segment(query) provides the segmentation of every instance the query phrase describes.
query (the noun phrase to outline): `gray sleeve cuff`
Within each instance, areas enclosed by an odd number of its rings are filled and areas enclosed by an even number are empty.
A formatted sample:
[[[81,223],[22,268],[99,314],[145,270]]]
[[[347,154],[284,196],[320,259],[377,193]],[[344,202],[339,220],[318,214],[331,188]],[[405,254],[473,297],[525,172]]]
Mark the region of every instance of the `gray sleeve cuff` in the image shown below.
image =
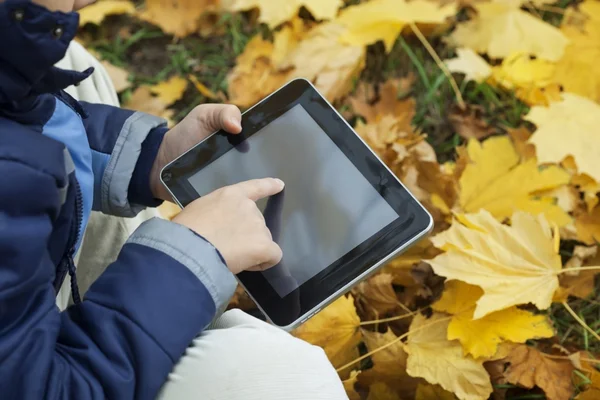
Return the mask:
[[[237,285],[236,279],[223,262],[216,249],[209,243],[184,226],[158,218],[153,218],[143,223],[131,236],[127,242],[147,246],[166,254],[185,266],[196,275],[211,295],[218,313],[226,307],[234,293]]]
[[[140,112],[135,112],[125,122],[118,137],[102,178],[100,197],[102,211],[107,214],[128,217],[133,217],[143,210],[144,206],[130,204],[128,200],[128,190],[131,179],[142,149],[142,144],[151,130],[157,127],[166,125],[166,120]]]

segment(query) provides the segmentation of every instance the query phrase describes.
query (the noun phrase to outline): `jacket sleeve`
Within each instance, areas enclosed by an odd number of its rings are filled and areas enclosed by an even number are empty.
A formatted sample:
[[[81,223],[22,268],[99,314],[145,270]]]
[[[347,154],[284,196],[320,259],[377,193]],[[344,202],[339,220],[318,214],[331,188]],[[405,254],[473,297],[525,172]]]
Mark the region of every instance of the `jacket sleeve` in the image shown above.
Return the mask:
[[[92,152],[92,164],[94,175],[94,196],[93,209],[107,214],[130,217],[134,216],[146,206],[157,207],[161,202],[153,197],[149,185],[150,171],[167,128],[166,120],[146,114],[106,105],[80,102],[89,116],[83,120]]]
[[[55,304],[55,295],[52,285],[56,268],[48,250],[48,243],[60,206],[64,185],[48,172],[30,166],[0,152],[0,185],[2,192],[0,199],[0,391],[2,399],[153,399],[172,368],[193,338],[209,324],[218,309],[225,305],[235,288],[235,281],[219,254],[210,244],[184,227],[166,220],[154,219],[143,224],[130,238],[117,259],[91,287],[82,303],[60,313]]]

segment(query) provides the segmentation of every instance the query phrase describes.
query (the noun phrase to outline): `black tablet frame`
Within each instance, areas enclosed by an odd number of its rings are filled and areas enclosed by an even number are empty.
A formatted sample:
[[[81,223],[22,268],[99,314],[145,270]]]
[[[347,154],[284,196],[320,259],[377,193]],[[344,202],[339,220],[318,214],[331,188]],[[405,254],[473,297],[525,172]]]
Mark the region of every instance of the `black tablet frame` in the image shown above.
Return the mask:
[[[433,226],[432,217],[391,172],[311,83],[303,79],[295,79],[244,113],[242,117],[242,134],[233,135],[218,131],[165,167],[161,173],[161,179],[178,203],[183,207],[200,197],[188,181],[189,177],[236,146],[243,146],[243,142],[265,126],[298,104],[303,107],[345,155],[398,214],[398,218],[283,298],[279,296],[260,272],[243,272],[238,275],[238,279],[260,308],[273,323],[282,327],[291,327],[313,315],[323,306],[337,298],[353,285],[380,267],[389,259],[429,232]]]

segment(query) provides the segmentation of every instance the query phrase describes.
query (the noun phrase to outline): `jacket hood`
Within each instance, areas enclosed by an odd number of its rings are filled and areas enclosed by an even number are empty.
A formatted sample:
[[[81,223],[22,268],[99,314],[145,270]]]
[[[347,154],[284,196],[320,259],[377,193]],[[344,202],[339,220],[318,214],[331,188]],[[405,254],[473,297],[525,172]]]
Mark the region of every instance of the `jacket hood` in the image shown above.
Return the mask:
[[[52,12],[47,9],[28,0],[6,0],[0,4],[0,104],[18,101],[40,94],[57,92],[71,85],[76,84],[87,78],[93,72],[92,68],[82,72],[63,70],[53,66],[65,56],[69,44],[76,34],[79,22],[79,15],[75,13]]]

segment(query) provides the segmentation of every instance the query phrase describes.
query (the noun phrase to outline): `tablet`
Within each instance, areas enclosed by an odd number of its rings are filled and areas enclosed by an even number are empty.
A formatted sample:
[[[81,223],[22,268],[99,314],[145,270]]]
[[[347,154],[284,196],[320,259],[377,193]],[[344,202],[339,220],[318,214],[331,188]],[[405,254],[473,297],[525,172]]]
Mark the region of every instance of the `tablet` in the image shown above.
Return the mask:
[[[272,323],[286,329],[291,329],[305,321],[382,266],[390,259],[428,233],[433,227],[432,217],[309,81],[296,78],[242,114],[242,132],[236,136],[222,131],[216,132],[165,167],[160,178],[181,207],[185,206],[194,200],[222,187],[251,179],[273,177],[282,179],[286,186],[281,193],[257,203],[276,242],[283,250],[283,259],[279,264],[265,271],[241,273],[236,277],[260,309]]]

